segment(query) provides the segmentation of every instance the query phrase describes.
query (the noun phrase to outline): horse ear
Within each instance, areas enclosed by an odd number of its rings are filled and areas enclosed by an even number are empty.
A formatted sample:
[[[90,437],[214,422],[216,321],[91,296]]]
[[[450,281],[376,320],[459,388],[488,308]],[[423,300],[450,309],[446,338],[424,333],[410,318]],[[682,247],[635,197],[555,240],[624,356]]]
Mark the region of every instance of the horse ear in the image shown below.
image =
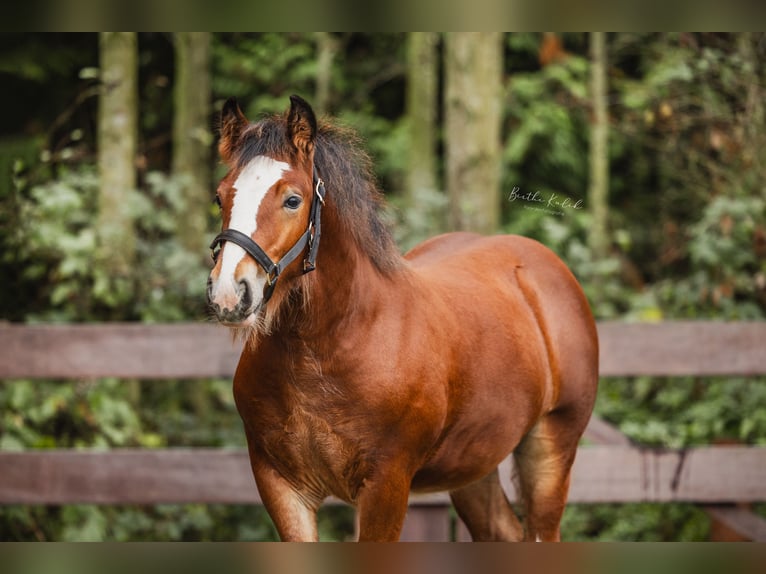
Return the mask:
[[[241,134],[248,125],[248,121],[238,105],[236,98],[230,97],[225,103],[222,110],[221,119],[220,139],[218,146],[219,153],[222,159],[225,163],[229,163],[232,158],[233,149]]]
[[[288,115],[287,124],[288,136],[297,150],[308,155],[312,153],[317,130],[317,123],[314,112],[309,104],[303,99],[295,94],[290,97],[291,106]]]

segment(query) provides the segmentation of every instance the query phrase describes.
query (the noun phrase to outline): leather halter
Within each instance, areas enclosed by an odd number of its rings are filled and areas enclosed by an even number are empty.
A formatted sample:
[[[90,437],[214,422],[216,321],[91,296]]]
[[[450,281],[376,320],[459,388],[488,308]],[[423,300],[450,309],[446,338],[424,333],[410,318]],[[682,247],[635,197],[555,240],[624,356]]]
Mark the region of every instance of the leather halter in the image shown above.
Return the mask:
[[[263,301],[264,305],[271,297],[278,279],[283,270],[299,257],[306,247],[309,247],[303,261],[303,273],[307,273],[316,269],[316,260],[321,232],[321,210],[324,203],[325,193],[324,182],[319,176],[315,165],[313,171],[313,186],[314,190],[307,229],[296,242],[282,257],[278,262],[274,262],[257,243],[245,234],[234,229],[223,230],[211,243],[212,256],[215,263],[220,253],[219,246],[228,241],[237,244],[247,252],[261,267],[267,275],[267,284],[263,294]]]

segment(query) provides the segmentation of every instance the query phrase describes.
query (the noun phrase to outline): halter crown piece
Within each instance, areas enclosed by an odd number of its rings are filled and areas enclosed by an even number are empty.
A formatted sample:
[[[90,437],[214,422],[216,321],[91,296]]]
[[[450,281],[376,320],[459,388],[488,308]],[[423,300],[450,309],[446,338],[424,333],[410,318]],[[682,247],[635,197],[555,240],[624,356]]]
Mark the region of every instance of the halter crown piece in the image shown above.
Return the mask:
[[[264,304],[271,298],[277,281],[282,271],[300,256],[304,249],[308,247],[303,263],[303,273],[307,273],[316,269],[316,259],[321,233],[321,209],[324,204],[325,192],[324,182],[319,176],[315,165],[313,171],[313,186],[314,190],[307,229],[296,242],[284,255],[278,262],[274,262],[257,243],[245,234],[234,229],[223,230],[210,244],[213,260],[217,261],[220,251],[220,247],[224,242],[229,241],[242,247],[261,267],[267,275],[267,284],[263,294]]]

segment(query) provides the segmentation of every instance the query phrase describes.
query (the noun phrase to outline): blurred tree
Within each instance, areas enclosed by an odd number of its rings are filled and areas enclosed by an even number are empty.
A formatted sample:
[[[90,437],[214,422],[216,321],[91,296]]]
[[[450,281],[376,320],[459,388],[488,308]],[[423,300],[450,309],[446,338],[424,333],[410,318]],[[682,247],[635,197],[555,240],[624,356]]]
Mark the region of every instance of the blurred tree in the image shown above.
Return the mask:
[[[765,174],[766,164],[763,127],[766,120],[766,110],[764,106],[764,88],[762,80],[763,67],[761,57],[763,51],[764,33],[759,33],[748,32],[739,34],[737,50],[742,62],[742,73],[745,85],[745,100],[742,120],[744,125],[744,145],[746,152],[745,162],[752,166],[757,180]]]
[[[137,35],[133,33],[121,33],[103,32],[100,36],[100,59],[102,92],[100,96],[98,115],[98,165],[100,180],[99,205],[97,224],[97,234],[100,245],[101,258],[109,273],[115,278],[132,276],[136,242],[132,211],[128,208],[130,195],[136,187],[137,111],[138,80],[137,51]]]
[[[101,90],[98,115],[98,166],[100,182],[96,233],[98,238],[99,256],[99,265],[103,271],[105,280],[93,290],[116,300],[130,298],[131,284],[137,279],[133,266],[136,255],[137,238],[134,226],[134,214],[131,203],[137,186],[136,157],[138,137],[138,54],[136,33],[122,33],[102,32],[100,38]],[[133,404],[137,406],[140,400],[140,386],[137,380],[126,381]]]
[[[414,32],[408,34],[406,40],[406,63],[405,114],[400,124],[402,137],[397,147],[404,151],[404,157],[398,171],[402,172],[401,194],[393,197],[401,223],[397,230],[397,241],[403,249],[407,250],[425,239],[446,229],[446,216],[447,198],[438,182],[438,136],[437,119],[439,115],[439,97],[438,93],[440,64],[439,33]]]
[[[408,35],[407,74],[407,118],[409,129],[409,150],[407,168],[406,209],[417,209],[419,196],[423,193],[433,193],[437,188],[436,161],[436,122],[438,107],[437,96],[438,74],[438,33],[428,32],[413,32]]]
[[[499,33],[447,33],[446,38],[446,54],[445,73],[446,87],[445,124],[447,189],[450,201],[450,224],[454,230],[468,230],[484,233],[496,233],[500,223],[500,171],[501,155],[500,136],[502,101],[503,36]]]
[[[184,203],[186,207],[182,224],[177,226],[178,239],[186,250],[199,255],[200,259],[206,260],[209,237],[207,233],[207,217],[213,193],[211,188],[212,180],[210,156],[213,139],[210,129],[211,110],[210,49],[210,32],[182,32],[174,34],[175,64],[174,107],[171,172],[183,187]],[[189,398],[196,415],[204,420],[209,414],[210,404],[208,395],[202,385],[192,385],[189,390]]]
[[[602,32],[590,32],[591,69],[591,94],[592,112],[590,142],[589,169],[590,178],[588,198],[592,216],[592,222],[589,233],[589,242],[595,257],[604,257],[608,249],[607,221],[608,217],[608,195],[609,175],[608,162],[609,158],[608,145],[607,87],[606,82],[607,59],[606,52],[606,34]]]
[[[171,173],[183,181],[187,207],[184,224],[178,227],[179,239],[185,248],[202,256],[207,254],[207,215],[212,196],[210,154],[213,139],[210,129],[210,101],[211,93],[210,70],[210,32],[190,33],[174,33],[175,57],[175,78],[172,159]]]
[[[330,112],[331,92],[333,63],[339,48],[339,41],[332,33],[326,32],[316,32],[317,56],[316,86],[314,107],[319,116]]]

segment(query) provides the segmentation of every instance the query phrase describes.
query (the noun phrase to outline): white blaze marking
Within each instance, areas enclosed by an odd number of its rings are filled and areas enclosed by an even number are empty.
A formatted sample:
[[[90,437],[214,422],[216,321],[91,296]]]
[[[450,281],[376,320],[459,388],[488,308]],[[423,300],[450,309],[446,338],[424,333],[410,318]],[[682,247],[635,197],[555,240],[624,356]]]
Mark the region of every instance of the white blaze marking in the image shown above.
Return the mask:
[[[257,156],[242,170],[234,184],[235,193],[231,213],[229,228],[234,229],[250,237],[257,230],[257,213],[263,199],[271,187],[278,182],[289,168],[287,163],[275,160],[266,156]],[[232,242],[226,242],[222,254],[222,264],[219,279],[224,289],[229,288],[236,290],[237,282],[235,278],[235,269],[246,253],[243,248]]]

